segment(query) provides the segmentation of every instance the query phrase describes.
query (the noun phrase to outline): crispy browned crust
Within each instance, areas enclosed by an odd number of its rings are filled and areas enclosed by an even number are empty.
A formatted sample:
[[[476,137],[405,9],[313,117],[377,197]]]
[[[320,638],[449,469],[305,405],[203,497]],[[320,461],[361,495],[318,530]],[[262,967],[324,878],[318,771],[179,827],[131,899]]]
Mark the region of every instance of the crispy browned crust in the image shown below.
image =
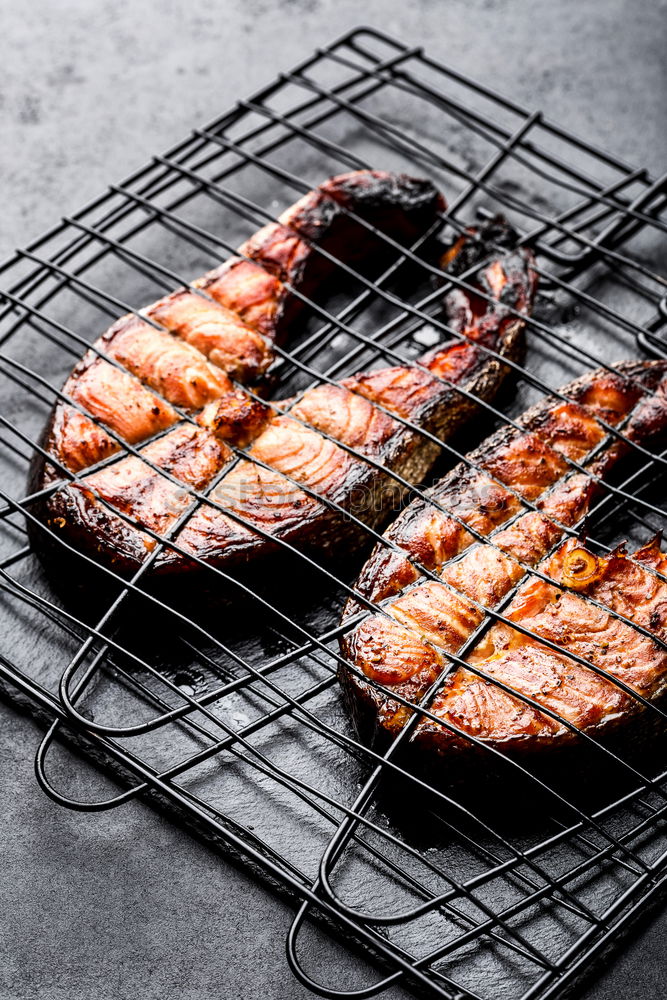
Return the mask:
[[[531,497],[543,511],[524,515],[494,535],[495,547],[476,544],[465,523],[486,535],[511,519],[521,508],[505,488],[462,463],[427,493],[446,510],[453,510],[464,526],[419,498],[407,507],[386,534],[411,560],[378,544],[356,583],[361,596],[382,605],[389,615],[367,615],[341,638],[341,650],[348,663],[339,667],[339,680],[361,739],[381,747],[398,735],[412,713],[391,695],[418,702],[447,665],[447,651],[456,652],[484,616],[465,595],[491,609],[523,574],[517,558],[572,589],[566,593],[534,576],[523,583],[504,614],[564,649],[561,655],[497,622],[465,657],[489,678],[485,681],[455,666],[428,710],[437,718],[421,717],[405,750],[413,764],[438,781],[454,780],[456,762],[477,762],[495,771],[493,757],[475,746],[467,735],[511,758],[537,760],[544,748],[582,747],[578,733],[493,684],[493,679],[562,714],[578,730],[612,744],[627,738],[629,720],[642,717],[641,727],[656,730],[655,721],[635,698],[566,655],[569,650],[594,661],[650,701],[664,704],[667,681],[667,656],[658,645],[612,616],[616,610],[664,641],[667,622],[667,589],[641,564],[664,573],[667,563],[655,542],[628,559],[621,551],[608,560],[597,560],[580,542],[557,543],[565,536],[553,517],[566,524],[578,523],[597,491],[588,476],[551,470],[549,491],[537,484]],[[545,399],[521,418],[522,431],[507,426],[488,438],[469,458],[526,497],[546,463],[559,461],[553,448],[540,453],[540,440],[556,440],[563,453],[581,457],[600,440],[589,412],[613,423],[632,413],[626,432],[638,442],[658,444],[667,436],[666,362],[628,362],[618,365],[618,379],[600,370],[564,387],[561,393],[583,405],[566,414],[560,399]],[[614,443],[596,456],[590,471],[603,478],[627,449]],[[575,585],[571,569],[573,545],[579,559],[596,561],[590,581]],[[443,584],[423,580],[415,563],[439,574]],[[586,592],[610,609],[609,617],[579,596]],[[348,601],[343,620],[363,612],[361,602]],[[658,393],[642,397],[638,383]],[[558,544],[556,554],[545,562],[544,558]],[[521,454],[533,462],[522,467]]]
[[[486,400],[497,391],[506,369],[478,345],[512,358],[521,351],[523,322],[506,308],[529,313],[536,284],[529,250],[503,251],[479,275],[480,288],[495,301],[486,304],[460,292],[447,295],[447,321],[466,337],[425,354],[416,365],[358,374],[339,384],[309,389],[298,402],[265,406],[237,386],[262,378],[273,358],[271,343],[284,337],[302,304],[298,294],[311,297],[336,266],[314,246],[357,267],[378,255],[380,244],[348,211],[405,244],[427,229],[445,203],[430,182],[373,171],[363,171],[330,179],[245,243],[236,257],[194,283],[207,297],[182,289],[143,310],[145,316],[166,326],[168,333],[135,316],[121,318],[96,344],[116,365],[88,353],[67,382],[64,391],[96,420],[81,414],[67,403],[58,404],[45,434],[46,451],[77,473],[120,449],[105,427],[135,446],[166,430],[154,461],[189,487],[204,490],[213,478],[219,480],[210,497],[220,508],[202,505],[176,536],[183,553],[165,548],[151,570],[156,577],[175,578],[202,570],[194,558],[223,568],[244,567],[277,550],[276,536],[302,550],[313,548],[327,558],[335,547],[360,543],[360,529],[327,504],[333,502],[371,526],[379,525],[402,490],[387,472],[363,461],[362,455],[413,482],[419,482],[436,457],[439,447],[391,417],[392,413],[443,438],[460,426],[476,408],[455,386]],[[188,494],[146,466],[142,476],[140,459],[120,458],[107,470],[97,471],[57,490],[43,506],[42,516],[57,537],[124,575],[135,573],[156,542],[142,527],[167,532],[188,503]],[[183,426],[174,407],[190,411],[202,429],[199,435],[186,435],[191,449],[202,449],[206,435],[219,444],[216,463],[206,467],[208,478],[190,475],[198,465],[197,455],[181,457]],[[484,233],[471,230],[450,255],[452,269],[469,267],[488,253]],[[55,474],[54,467],[38,461],[33,470],[33,486],[41,489]],[[232,465],[228,445],[249,449],[251,458]],[[485,237],[495,240],[503,225],[494,222]],[[115,510],[139,522],[123,520]]]

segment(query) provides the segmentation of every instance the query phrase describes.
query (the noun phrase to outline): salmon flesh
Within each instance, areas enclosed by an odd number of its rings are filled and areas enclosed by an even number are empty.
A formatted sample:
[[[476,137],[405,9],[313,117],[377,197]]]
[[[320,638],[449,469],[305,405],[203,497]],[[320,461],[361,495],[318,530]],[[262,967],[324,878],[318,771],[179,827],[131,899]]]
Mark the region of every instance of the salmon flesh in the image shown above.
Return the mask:
[[[610,370],[598,370],[562,388],[560,398],[550,397],[527,412],[516,427],[505,427],[488,439],[464,462],[403,511],[372,554],[356,584],[360,600],[349,600],[343,619],[350,624],[340,643],[345,661],[338,674],[360,733],[369,742],[392,740],[412,720],[407,742],[421,760],[471,759],[481,744],[507,754],[572,743],[583,732],[596,736],[610,733],[662,697],[667,686],[667,562],[657,539],[629,555],[624,546],[601,556],[582,540],[578,527],[604,491],[604,479],[632,446],[609,429],[619,428],[625,438],[645,446],[665,446],[667,435],[667,362],[624,362]],[[423,701],[424,714],[416,716],[413,706]]]
[[[378,231],[407,246],[433,227],[446,203],[429,181],[374,171],[360,171],[327,180],[244,243],[235,256],[204,276],[135,314],[119,318],[72,371],[49,421],[43,442],[47,458],[38,457],[32,471],[35,489],[54,487],[41,512],[53,535],[123,575],[134,574],[163,537],[170,540],[156,555],[151,573],[163,576],[250,564],[285,541],[300,550],[311,548],[325,556],[345,538],[360,540],[358,522],[378,526],[405,491],[392,472],[409,483],[420,483],[439,452],[439,444],[475,412],[475,398],[490,400],[507,372],[501,359],[520,352],[524,317],[530,312],[536,281],[529,249],[497,248],[498,223],[465,233],[447,253],[442,265],[456,275],[479,262],[474,290],[443,292],[445,319],[453,334],[413,363],[360,373],[339,381],[316,385],[288,400],[267,403],[260,393],[279,344],[286,341],[306,298],[315,300],[339,261],[359,269],[380,258],[383,247]]]

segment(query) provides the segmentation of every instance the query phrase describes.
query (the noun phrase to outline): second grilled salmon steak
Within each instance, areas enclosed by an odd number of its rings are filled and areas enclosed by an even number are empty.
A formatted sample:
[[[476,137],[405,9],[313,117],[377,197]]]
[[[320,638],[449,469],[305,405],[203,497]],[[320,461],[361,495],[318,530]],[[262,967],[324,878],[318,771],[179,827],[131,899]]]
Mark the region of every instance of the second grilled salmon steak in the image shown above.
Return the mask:
[[[360,533],[346,512],[369,524],[378,524],[403,487],[390,477],[393,470],[410,483],[420,482],[438,453],[439,444],[419,431],[445,438],[476,408],[468,393],[487,400],[497,391],[506,369],[496,355],[512,357],[520,350],[524,315],[530,311],[535,285],[531,251],[507,246],[507,228],[497,221],[461,237],[447,253],[443,265],[455,275],[483,262],[470,293],[457,289],[445,296],[444,309],[453,336],[414,363],[361,373],[338,382],[318,385],[289,400],[268,404],[243,387],[259,384],[274,356],[274,344],[285,339],[305,296],[316,299],[321,282],[334,271],[336,259],[359,268],[384,250],[377,230],[406,246],[431,229],[445,202],[430,182],[376,171],[361,171],[328,180],[241,246],[239,254],[214,271],[136,314],[119,319],[95,344],[69,377],[47,429],[44,448],[54,462],[39,461],[33,475],[38,489],[71,471],[77,479],[56,489],[44,505],[45,519],[57,536],[124,574],[135,572],[165,533],[172,533],[175,548],[164,547],[152,570],[162,576],[200,569],[206,564],[228,567],[245,564],[276,548],[278,537],[301,549],[311,546],[322,552]],[[141,445],[140,453],[123,457],[123,444]],[[102,469],[84,472],[105,459]]]
[[[667,581],[667,561],[655,540],[629,557],[624,548],[599,557],[573,533],[604,490],[603,479],[631,446],[608,429],[618,427],[626,438],[647,446],[664,446],[667,438],[667,362],[626,362],[614,371],[598,370],[560,390],[569,401],[551,397],[527,412],[517,428],[506,427],[491,437],[421,499],[412,502],[386,532],[387,545],[378,545],[356,583],[359,594],[379,609],[370,614],[361,601],[350,601],[344,614],[351,626],[340,642],[346,661],[338,673],[360,733],[366,741],[386,741],[398,735],[412,717],[411,746],[431,760],[478,751],[473,740],[510,754],[570,742],[582,731],[595,735],[610,733],[645,708],[632,692],[651,702],[660,698],[667,686]],[[413,707],[441,679],[423,707],[428,711],[415,724]],[[509,621],[495,621],[488,613],[495,610]],[[466,666],[447,658],[461,653]]]

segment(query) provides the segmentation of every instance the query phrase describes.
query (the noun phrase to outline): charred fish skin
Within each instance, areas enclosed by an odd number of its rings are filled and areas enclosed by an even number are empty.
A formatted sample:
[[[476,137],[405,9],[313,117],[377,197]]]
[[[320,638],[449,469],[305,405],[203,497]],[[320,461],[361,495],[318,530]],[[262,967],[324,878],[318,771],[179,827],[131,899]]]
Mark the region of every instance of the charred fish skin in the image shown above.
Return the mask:
[[[356,585],[361,596],[381,609],[352,624],[365,606],[350,599],[343,615],[352,625],[341,641],[340,683],[361,739],[382,747],[398,735],[413,711],[391,695],[419,703],[432,683],[447,670],[445,681],[409,737],[409,757],[438,781],[453,760],[490,763],[474,739],[508,756],[538,760],[544,748],[567,747],[578,741],[577,730],[611,742],[634,731],[630,721],[648,710],[611,680],[567,656],[578,654],[650,701],[662,703],[667,682],[667,658],[657,642],[631,628],[633,621],[664,642],[667,593],[650,569],[667,565],[655,543],[629,557],[622,550],[602,561],[577,541],[566,541],[565,529],[579,523],[602,488],[590,476],[571,469],[568,457],[602,479],[630,447],[608,437],[599,419],[612,426],[623,425],[625,435],[646,446],[662,443],[667,435],[667,362],[628,362],[615,366],[617,375],[599,369],[560,390],[573,404],[551,397],[521,417],[522,431],[505,426],[470,455],[472,466],[459,466],[401,513],[386,533],[396,550],[377,545]],[[456,654],[484,618],[484,608],[494,610],[518,583],[520,588],[502,613],[538,636],[533,639],[499,621],[492,625],[464,657],[479,674],[447,659],[447,652]],[[566,726],[539,709],[541,705],[570,724]],[[553,581],[553,585],[530,573],[530,566]],[[589,593],[602,607],[584,602],[582,594]],[[563,652],[540,644],[540,636],[552,642]],[[631,623],[617,621],[613,611],[620,611]],[[521,503],[522,496],[537,508],[534,512]],[[468,527],[489,541],[480,542]]]
[[[456,289],[443,293],[444,315],[453,337],[412,364],[363,373],[307,390],[299,399],[266,404],[244,389],[263,377],[273,360],[273,343],[285,339],[302,295],[312,296],[335,265],[318,248],[350,264],[377,254],[378,237],[357,218],[404,244],[431,228],[445,202],[430,182],[376,171],[361,171],[328,180],[241,246],[239,255],[192,284],[205,294],[182,288],[135,315],[121,318],[96,344],[77,366],[65,386],[65,395],[84,408],[81,414],[65,399],[57,405],[44,437],[46,451],[80,477],[56,490],[42,506],[42,517],[58,538],[123,575],[135,574],[155,546],[151,531],[170,532],[189,504],[200,504],[175,537],[177,549],[166,547],[155,560],[151,576],[177,580],[183,572],[202,576],[203,565],[244,569],[282,550],[278,538],[300,550],[320,552],[327,558],[343,543],[353,549],[365,541],[364,531],[347,513],[373,527],[380,525],[406,489],[391,474],[419,483],[438,454],[440,443],[469,417],[478,403],[494,396],[507,372],[501,358],[518,358],[522,349],[524,316],[530,313],[537,283],[530,249],[492,249],[491,237],[503,240],[499,220],[460,237],[443,262],[454,271],[480,266],[471,291]],[[40,490],[59,476],[54,465],[38,459],[33,469],[33,487]],[[124,456],[112,433],[138,450],[139,456]],[[104,459],[112,460],[108,469],[84,471]],[[201,503],[195,495],[206,492],[212,503]],[[200,462],[199,451],[213,459]]]

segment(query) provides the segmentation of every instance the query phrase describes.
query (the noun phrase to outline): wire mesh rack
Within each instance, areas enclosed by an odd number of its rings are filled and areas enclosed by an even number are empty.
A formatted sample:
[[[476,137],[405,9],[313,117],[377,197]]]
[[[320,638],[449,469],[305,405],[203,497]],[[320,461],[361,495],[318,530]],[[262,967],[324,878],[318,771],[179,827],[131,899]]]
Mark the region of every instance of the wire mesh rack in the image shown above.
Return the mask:
[[[579,798],[528,773],[528,793],[544,803],[530,817],[515,804],[490,812],[457,790],[437,788],[359,740],[341,703],[337,682],[341,610],[361,564],[340,569],[294,551],[286,579],[249,582],[209,569],[233,594],[212,618],[209,608],[188,612],[147,590],[151,560],[129,582],[106,569],[114,594],[93,616],[64,594],[76,581],[53,585],[33,549],[45,527],[34,512],[45,491],[26,493],[27,470],[52,406],[74,361],[115,317],[177,287],[234,253],[234,246],[327,176],[367,166],[429,176],[448,198],[441,233],[457,236],[471,220],[502,212],[536,256],[540,283],[536,310],[528,321],[526,365],[513,364],[513,385],[459,439],[442,444],[438,475],[501,423],[580,374],[623,359],[663,353],[667,279],[656,269],[664,249],[667,185],[424,54],[372,29],[357,28],[109,190],[3,264],[0,330],[3,390],[0,521],[3,640],[0,679],[4,692],[50,723],[36,760],[38,780],[54,799],[74,809],[102,811],[144,794],[219,843],[299,904],[287,947],[293,973],[315,992],[331,997],[371,996],[401,982],[417,992],[453,998],[544,998],[565,993],[660,894],[665,879],[667,776],[657,752],[640,766],[610,754],[611,788]],[[307,304],[308,318],[280,353],[276,399],[375,365],[412,362],[441,332],[428,266],[413,247],[392,246],[394,259],[378,279],[345,272],[344,292]],[[623,538],[640,545],[662,527],[661,476],[664,457],[637,448],[636,463],[605,491],[588,522],[589,542],[605,552]],[[325,984],[299,961],[299,940],[317,917],[371,955],[383,971],[365,983]],[[126,786],[109,797],[88,803],[51,786],[47,760],[58,735],[70,740]],[[402,281],[405,260],[417,266],[423,280]],[[157,546],[178,546],[172,531]]]

